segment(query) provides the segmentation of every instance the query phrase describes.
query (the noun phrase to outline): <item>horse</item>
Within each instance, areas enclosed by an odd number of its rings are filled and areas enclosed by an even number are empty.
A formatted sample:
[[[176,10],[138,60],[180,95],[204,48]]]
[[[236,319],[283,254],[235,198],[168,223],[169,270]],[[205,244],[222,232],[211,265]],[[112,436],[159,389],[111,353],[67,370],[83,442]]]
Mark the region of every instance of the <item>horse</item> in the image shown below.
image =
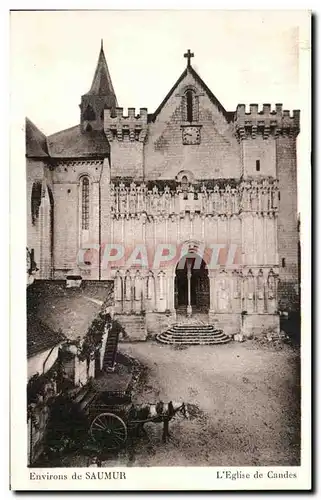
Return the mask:
[[[170,436],[169,431],[169,422],[178,414],[182,415],[184,418],[188,418],[187,404],[173,401],[166,403],[160,401],[154,404],[133,404],[129,412],[129,421],[136,425],[137,425],[137,432],[145,432],[144,425],[147,421],[155,423],[159,423],[163,422],[163,430],[162,439],[165,444]]]

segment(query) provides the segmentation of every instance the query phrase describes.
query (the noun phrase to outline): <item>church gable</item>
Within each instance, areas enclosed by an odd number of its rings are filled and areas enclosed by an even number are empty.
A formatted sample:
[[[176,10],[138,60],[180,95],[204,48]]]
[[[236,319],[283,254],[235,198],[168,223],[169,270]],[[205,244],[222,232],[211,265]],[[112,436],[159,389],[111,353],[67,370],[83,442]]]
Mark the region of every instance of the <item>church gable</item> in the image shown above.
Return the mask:
[[[233,123],[234,113],[227,112],[195,71],[189,64],[167,96],[152,116],[149,126],[148,142],[146,146],[146,156],[145,171],[146,177],[170,179],[175,178],[179,171],[190,170],[194,172],[196,178],[200,179],[213,178],[239,177],[241,169],[240,162],[239,145],[235,136]]]

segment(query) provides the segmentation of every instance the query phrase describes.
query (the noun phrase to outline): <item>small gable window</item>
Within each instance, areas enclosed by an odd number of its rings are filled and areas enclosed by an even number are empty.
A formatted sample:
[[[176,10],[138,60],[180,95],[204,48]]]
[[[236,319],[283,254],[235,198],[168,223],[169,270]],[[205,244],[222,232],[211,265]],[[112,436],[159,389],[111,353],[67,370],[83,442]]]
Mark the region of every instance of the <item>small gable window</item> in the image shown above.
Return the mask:
[[[182,101],[182,120],[186,122],[193,122],[198,121],[198,97],[192,89],[189,89],[184,93]]]
[[[190,90],[186,92],[186,97],[187,115],[187,121],[192,122],[193,120],[193,94],[191,90]]]
[[[259,172],[260,170],[260,160],[256,160],[256,171]]]

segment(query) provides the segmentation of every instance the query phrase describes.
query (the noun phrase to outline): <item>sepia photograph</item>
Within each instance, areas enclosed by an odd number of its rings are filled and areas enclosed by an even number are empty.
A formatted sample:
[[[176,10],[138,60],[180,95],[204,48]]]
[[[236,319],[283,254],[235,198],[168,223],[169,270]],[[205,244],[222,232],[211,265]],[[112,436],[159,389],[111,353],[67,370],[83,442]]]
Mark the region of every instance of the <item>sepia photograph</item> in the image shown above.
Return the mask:
[[[73,11],[33,11],[11,11],[12,91],[22,102],[15,124],[23,136],[23,150],[17,171],[12,160],[11,177],[19,177],[25,191],[25,220],[11,222],[25,227],[26,274],[25,301],[21,313],[25,318],[25,333],[19,333],[26,364],[21,383],[22,402],[26,400],[24,415],[19,415],[25,445],[21,464],[25,463],[30,490],[37,481],[69,479],[68,469],[89,468],[81,479],[107,481],[105,488],[123,488],[132,468],[183,468],[187,475],[190,467],[212,468],[213,481],[240,481],[255,478],[248,468],[263,468],[266,489],[284,489],[297,478],[303,462],[302,393],[312,389],[302,383],[303,345],[310,335],[302,320],[302,230],[310,210],[305,205],[310,187],[309,73],[301,78],[310,58],[310,13],[306,11]]]

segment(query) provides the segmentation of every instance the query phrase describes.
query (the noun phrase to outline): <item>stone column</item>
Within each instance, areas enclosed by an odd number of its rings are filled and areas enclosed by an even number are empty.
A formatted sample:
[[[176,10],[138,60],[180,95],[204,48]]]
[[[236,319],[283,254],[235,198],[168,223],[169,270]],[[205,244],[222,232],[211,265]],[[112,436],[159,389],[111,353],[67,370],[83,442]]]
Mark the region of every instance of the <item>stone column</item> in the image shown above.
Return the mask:
[[[188,294],[187,315],[187,317],[191,317],[192,313],[191,298],[191,278],[192,274],[191,270],[191,266],[190,262],[187,261],[187,276]]]

